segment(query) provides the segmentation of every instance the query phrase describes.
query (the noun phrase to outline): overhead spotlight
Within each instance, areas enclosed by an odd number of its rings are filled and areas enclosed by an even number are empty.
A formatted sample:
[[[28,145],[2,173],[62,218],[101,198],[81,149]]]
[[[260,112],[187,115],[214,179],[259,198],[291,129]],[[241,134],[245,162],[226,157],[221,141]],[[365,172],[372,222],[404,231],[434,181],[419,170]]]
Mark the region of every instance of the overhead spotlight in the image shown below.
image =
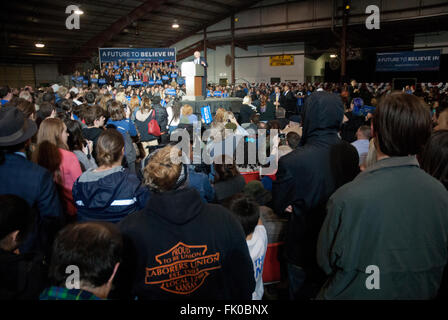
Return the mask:
[[[179,28],[179,24],[178,24],[177,20],[174,20],[173,25],[172,23],[172,28],[176,29]]]
[[[337,58],[337,54],[330,54],[330,58]]]
[[[74,11],[75,14],[80,15],[81,15],[85,13],[80,9],[78,9]]]
[[[45,44],[39,41],[40,42],[35,43],[35,47],[40,48],[46,47],[45,46]]]

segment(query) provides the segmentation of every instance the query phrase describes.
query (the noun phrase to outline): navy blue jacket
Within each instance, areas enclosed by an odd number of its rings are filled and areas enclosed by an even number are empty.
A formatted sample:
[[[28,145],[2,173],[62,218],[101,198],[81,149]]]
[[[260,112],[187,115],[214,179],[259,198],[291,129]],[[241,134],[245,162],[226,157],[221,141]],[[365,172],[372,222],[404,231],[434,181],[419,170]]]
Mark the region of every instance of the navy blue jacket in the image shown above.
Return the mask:
[[[6,154],[4,163],[0,164],[0,194],[11,194],[19,196],[26,200],[30,206],[37,209],[36,224],[34,230],[25,241],[21,248],[22,253],[34,250],[47,250],[52,241],[51,231],[47,228],[57,227],[58,222],[62,215],[62,210],[61,206],[52,176],[46,169],[28,160],[24,157],[18,154]]]
[[[141,209],[144,207],[149,197],[149,190],[142,184],[135,174],[131,173],[126,169],[120,166],[99,173],[89,170],[83,173],[77,180],[74,185],[72,190],[73,196],[77,210],[78,221],[100,221],[116,223],[129,214]]]

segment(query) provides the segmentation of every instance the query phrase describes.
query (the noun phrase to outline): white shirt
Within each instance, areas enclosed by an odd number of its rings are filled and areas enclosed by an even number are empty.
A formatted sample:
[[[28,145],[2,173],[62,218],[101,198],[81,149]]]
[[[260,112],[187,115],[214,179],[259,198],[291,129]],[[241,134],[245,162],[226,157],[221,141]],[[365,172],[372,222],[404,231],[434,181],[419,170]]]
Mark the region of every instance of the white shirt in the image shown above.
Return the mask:
[[[357,150],[359,157],[359,164],[361,165],[364,161],[365,160],[369,150],[369,140],[365,139],[360,139],[362,140],[357,140],[351,143]]]
[[[254,270],[254,274],[256,285],[255,290],[252,295],[252,300],[261,300],[263,296],[264,290],[262,276],[264,261],[266,253],[268,242],[267,233],[265,227],[262,225],[257,225],[250,240],[246,240],[253,263]]]
[[[200,58],[195,58],[195,64],[199,64],[200,62]]]

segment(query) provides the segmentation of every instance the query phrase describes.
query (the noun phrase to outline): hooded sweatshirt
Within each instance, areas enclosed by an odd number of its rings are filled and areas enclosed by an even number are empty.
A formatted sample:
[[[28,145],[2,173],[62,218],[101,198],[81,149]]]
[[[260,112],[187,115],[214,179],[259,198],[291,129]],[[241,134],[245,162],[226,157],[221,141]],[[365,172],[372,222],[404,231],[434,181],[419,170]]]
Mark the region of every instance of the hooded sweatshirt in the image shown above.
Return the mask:
[[[273,198],[274,208],[277,213],[283,214],[287,206],[292,205],[294,211],[289,216],[286,247],[286,254],[288,262],[302,267],[306,269],[315,271],[317,267],[316,254],[316,244],[318,234],[326,213],[325,206],[328,199],[335,190],[336,186],[331,164],[331,147],[341,142],[338,133],[343,117],[343,107],[341,99],[336,94],[325,92],[317,92],[312,94],[307,98],[303,111],[303,133],[299,147],[280,159],[276,179],[273,184]]]
[[[83,173],[74,184],[73,189],[73,197],[77,210],[78,221],[102,221],[116,223],[129,214],[139,210],[144,207],[149,196],[149,192],[147,188],[142,186],[136,175],[131,173],[125,168],[118,166],[108,170],[96,172],[91,169]]]
[[[211,299],[215,300],[230,299],[241,299],[250,300],[255,287],[252,264],[242,227],[227,209],[218,205],[204,203],[196,190],[189,187],[161,193],[153,193],[145,209],[124,219],[119,226],[124,238],[126,256],[124,258],[118,275],[118,285],[129,283],[133,285],[129,290],[131,298],[146,299]]]

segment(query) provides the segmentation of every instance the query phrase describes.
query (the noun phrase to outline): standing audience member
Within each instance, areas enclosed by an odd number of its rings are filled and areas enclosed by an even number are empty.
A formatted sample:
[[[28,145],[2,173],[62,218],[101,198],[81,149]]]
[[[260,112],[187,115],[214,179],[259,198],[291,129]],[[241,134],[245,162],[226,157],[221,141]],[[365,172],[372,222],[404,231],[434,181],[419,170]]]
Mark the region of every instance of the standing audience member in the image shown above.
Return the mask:
[[[120,264],[122,257],[123,246],[122,237],[114,224],[93,222],[70,224],[59,233],[54,243],[49,275],[52,286],[44,290],[40,296],[40,300],[98,300],[107,299],[112,288],[114,279]],[[73,284],[80,287],[71,289],[67,288],[67,271],[71,265],[78,268],[79,280],[75,279]]]
[[[59,227],[61,215],[61,206],[55,186],[51,175],[47,170],[36,164],[27,160],[26,155],[26,150],[37,131],[37,126],[33,121],[24,117],[23,113],[13,107],[1,107],[0,113],[0,194],[14,194],[26,200],[30,207],[37,208],[38,213],[35,217],[35,225],[29,236],[25,239],[21,246],[21,251],[23,253],[35,250],[39,250],[46,252],[50,250],[55,230]]]
[[[119,226],[127,245],[125,251],[127,255],[123,260],[121,284],[132,283],[132,288],[118,287],[132,299],[146,300],[151,299],[166,300],[188,298],[221,300],[225,299],[244,300],[251,299],[255,286],[252,264],[242,227],[227,209],[217,205],[204,203],[196,190],[188,187],[188,170],[185,164],[172,162],[172,156],[181,157],[181,151],[174,146],[169,145],[152,153],[148,163],[144,170],[144,182],[153,191],[145,209],[124,219]]]
[[[96,148],[98,169],[90,169],[83,173],[75,183],[73,187],[73,196],[78,212],[78,221],[102,221],[115,223],[119,221],[129,214],[141,209],[145,206],[147,200],[149,195],[147,188],[142,186],[136,175],[121,166],[124,153],[124,140],[122,135],[115,129],[107,129],[102,133],[98,139]]]
[[[448,259],[448,192],[441,183],[420,169],[415,155],[421,152],[431,133],[431,118],[428,107],[415,96],[401,93],[392,93],[382,99],[376,109],[373,121],[373,130],[378,161],[375,165],[367,169],[354,180],[337,190],[331,197],[327,205],[328,214],[320,232],[317,253],[319,264],[329,278],[319,292],[318,299],[431,299],[436,297]],[[381,272],[381,284],[375,279],[370,282],[372,289],[366,286],[366,266],[375,266],[372,272]]]
[[[40,253],[24,253],[20,252],[19,246],[25,239],[33,226],[34,214],[27,202],[23,199],[15,195],[0,195],[0,300],[14,300],[18,299],[35,300],[46,285],[45,281],[46,277],[47,269],[44,263],[44,256]]]
[[[90,106],[85,109],[82,113],[83,118],[87,127],[82,129],[82,131],[84,138],[93,142],[93,155],[96,159],[96,146],[97,140],[101,134],[104,130],[103,128],[105,121],[104,111],[99,105],[93,105],[95,106]]]
[[[286,210],[290,213],[290,217],[286,243],[286,255],[291,299],[314,297],[317,290],[324,278],[322,271],[318,268],[315,254],[318,234],[326,213],[325,208],[326,201],[336,189],[336,183],[332,174],[331,159],[331,147],[341,142],[338,132],[343,116],[343,108],[341,99],[335,94],[324,92],[317,92],[310,95],[305,101],[303,123],[303,134],[298,148],[279,159],[278,169],[276,179],[273,183],[273,202],[275,212],[280,215]]]
[[[136,112],[135,120],[134,123],[140,135],[140,140],[144,149],[145,153],[144,157],[148,156],[148,147],[158,145],[158,137],[153,135],[148,132],[148,128],[149,122],[155,118],[155,112],[152,106],[151,100],[147,97],[143,97],[141,108]]]
[[[37,135],[37,147],[33,154],[33,161],[50,171],[53,175],[54,181],[59,188],[61,200],[64,205],[64,209],[65,213],[72,217],[76,215],[76,208],[73,203],[72,190],[73,184],[82,172],[79,161],[74,153],[70,152],[67,144],[68,134],[66,125],[59,118],[48,118],[42,122]]]
[[[83,172],[89,169],[93,169],[98,168],[94,158],[92,154],[93,148],[93,142],[89,140],[85,140],[82,134],[82,128],[79,122],[74,120],[66,120],[65,122],[69,134],[67,142],[70,151],[74,153],[78,159],[80,163],[82,171]]]
[[[445,187],[448,191],[448,130],[440,130],[434,132],[425,147],[422,154],[421,165],[422,169],[435,178],[441,182]]]
[[[262,300],[264,292],[263,281],[262,277],[263,271],[264,260],[266,253],[268,242],[267,233],[260,216],[260,209],[258,203],[253,199],[243,194],[237,194],[230,199],[229,209],[241,224],[246,236],[246,242],[248,246],[250,255],[253,263],[254,275],[256,285],[255,290],[252,295],[252,300]]]
[[[371,129],[369,126],[363,125],[357,130],[356,135],[357,140],[351,143],[356,149],[358,153],[359,157],[359,165],[363,164],[367,156],[369,149],[369,141],[371,137]]]
[[[171,134],[177,127],[180,121],[181,112],[182,104],[178,101],[174,101],[172,105],[168,106],[166,109],[168,116],[168,122],[169,134]]]

